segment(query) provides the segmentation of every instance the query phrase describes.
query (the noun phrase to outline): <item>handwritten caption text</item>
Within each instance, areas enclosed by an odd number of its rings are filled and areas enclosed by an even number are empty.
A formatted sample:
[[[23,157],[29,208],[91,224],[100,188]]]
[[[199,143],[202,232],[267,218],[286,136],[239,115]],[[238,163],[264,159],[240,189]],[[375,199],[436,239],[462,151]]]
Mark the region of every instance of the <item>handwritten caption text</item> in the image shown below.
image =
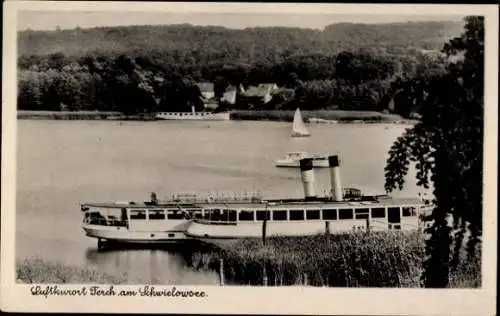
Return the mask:
[[[42,296],[46,298],[50,296],[69,296],[78,297],[84,296],[107,297],[117,296],[130,297],[140,296],[145,297],[160,297],[183,298],[204,298],[208,296],[204,291],[179,289],[175,287],[166,288],[151,286],[142,286],[135,289],[125,288],[121,289],[113,285],[105,286],[83,286],[76,288],[58,287],[58,285],[51,285],[43,286],[37,285],[30,288],[31,295],[36,296]]]

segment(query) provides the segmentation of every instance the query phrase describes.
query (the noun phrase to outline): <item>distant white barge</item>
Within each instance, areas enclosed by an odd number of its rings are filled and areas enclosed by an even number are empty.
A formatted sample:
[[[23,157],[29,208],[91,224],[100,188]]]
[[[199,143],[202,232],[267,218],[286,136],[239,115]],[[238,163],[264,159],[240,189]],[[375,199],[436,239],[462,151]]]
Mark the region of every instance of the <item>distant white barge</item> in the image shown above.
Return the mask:
[[[311,117],[310,119],[309,117],[309,122],[312,123],[332,124],[336,124],[339,122],[336,120],[330,120],[319,118]]]
[[[202,120],[217,121],[221,121],[230,120],[230,112],[158,112],[156,115],[156,119],[163,120]]]

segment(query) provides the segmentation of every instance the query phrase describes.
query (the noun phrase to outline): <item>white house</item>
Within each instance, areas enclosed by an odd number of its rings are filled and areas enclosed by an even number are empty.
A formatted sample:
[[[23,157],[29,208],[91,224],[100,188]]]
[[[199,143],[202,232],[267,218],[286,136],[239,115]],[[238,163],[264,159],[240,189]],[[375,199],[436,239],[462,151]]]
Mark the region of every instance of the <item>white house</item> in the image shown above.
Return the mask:
[[[226,102],[230,104],[235,104],[236,100],[237,90],[235,86],[230,85],[230,86],[227,87],[221,98],[221,101]]]
[[[209,82],[198,82],[197,85],[204,99],[210,100],[214,98],[215,96],[214,88],[214,84]]]
[[[257,99],[261,101],[261,102],[265,104],[271,101],[272,98],[274,93],[278,91],[278,87],[276,84],[272,83],[263,83],[256,86],[252,86],[247,89],[244,94],[243,94],[245,98],[250,99]]]

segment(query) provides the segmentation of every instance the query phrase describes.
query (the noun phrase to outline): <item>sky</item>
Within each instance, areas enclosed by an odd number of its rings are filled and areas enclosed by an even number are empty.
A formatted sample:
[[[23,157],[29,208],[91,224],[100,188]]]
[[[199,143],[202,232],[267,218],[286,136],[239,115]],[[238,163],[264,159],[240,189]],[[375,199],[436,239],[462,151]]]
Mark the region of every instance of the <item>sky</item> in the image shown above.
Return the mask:
[[[262,26],[277,26],[321,29],[330,24],[342,22],[361,23],[382,23],[416,21],[461,21],[464,16],[440,15],[409,15],[351,14],[333,14],[265,13],[224,13],[210,12],[206,13],[192,12],[121,12],[117,11],[111,12],[95,12],[75,11],[71,12],[51,11],[19,11],[17,19],[18,30],[53,30],[57,27],[64,29],[71,29],[77,27],[85,28],[101,26],[147,25],[182,24],[186,23],[196,25],[217,25],[229,28],[240,28]]]

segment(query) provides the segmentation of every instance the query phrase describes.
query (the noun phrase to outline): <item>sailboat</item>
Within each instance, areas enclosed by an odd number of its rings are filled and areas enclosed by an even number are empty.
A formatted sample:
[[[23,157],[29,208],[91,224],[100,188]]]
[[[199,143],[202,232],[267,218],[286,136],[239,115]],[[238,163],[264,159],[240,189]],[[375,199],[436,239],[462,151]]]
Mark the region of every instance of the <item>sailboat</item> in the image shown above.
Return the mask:
[[[300,111],[298,107],[296,111],[295,111],[293,123],[292,137],[306,137],[310,136],[310,134],[305,125]]]

